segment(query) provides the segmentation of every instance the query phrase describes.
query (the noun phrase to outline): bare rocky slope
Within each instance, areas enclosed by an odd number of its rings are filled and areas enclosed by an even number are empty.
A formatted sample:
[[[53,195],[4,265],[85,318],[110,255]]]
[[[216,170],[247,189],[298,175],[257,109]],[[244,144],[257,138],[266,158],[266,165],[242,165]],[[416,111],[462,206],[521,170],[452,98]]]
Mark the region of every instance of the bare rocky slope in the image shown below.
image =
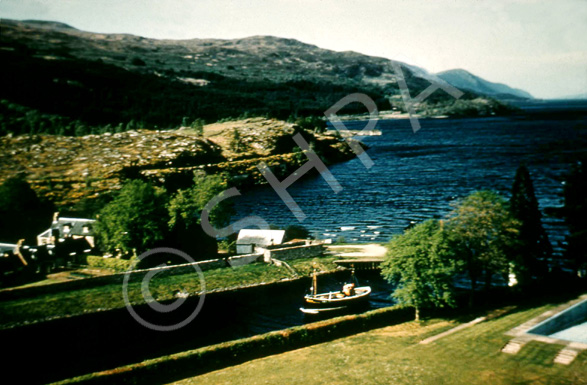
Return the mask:
[[[272,119],[252,118],[243,120],[220,123],[205,126],[203,136],[188,128],[165,131],[139,129],[120,133],[74,137],[47,135],[27,135],[0,138],[0,182],[11,176],[22,174],[37,192],[62,207],[71,206],[87,198],[97,198],[119,188],[126,178],[145,178],[156,184],[172,188],[188,187],[195,172],[218,173],[225,172],[233,185],[246,186],[266,183],[256,166],[261,160],[269,165],[275,174],[282,178],[308,160],[291,139],[296,132],[300,132],[327,164],[351,159],[354,155],[346,143],[334,137],[302,131],[294,124]],[[240,138],[238,149],[234,147],[234,133],[236,129]]]

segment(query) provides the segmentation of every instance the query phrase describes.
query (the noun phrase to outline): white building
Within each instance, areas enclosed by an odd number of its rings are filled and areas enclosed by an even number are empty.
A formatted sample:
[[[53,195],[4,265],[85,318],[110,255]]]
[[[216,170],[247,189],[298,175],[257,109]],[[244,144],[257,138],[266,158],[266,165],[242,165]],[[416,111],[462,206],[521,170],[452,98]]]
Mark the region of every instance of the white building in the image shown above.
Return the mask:
[[[44,245],[54,245],[58,242],[62,242],[66,238],[71,238],[76,239],[85,238],[92,248],[96,245],[94,240],[95,236],[93,227],[96,221],[92,219],[80,218],[73,218],[59,217],[59,213],[55,213],[51,227],[37,236],[37,243],[39,246]]]
[[[236,243],[236,248],[237,254],[242,254],[263,253],[267,247],[282,244],[285,234],[285,230],[271,230],[249,229],[243,229],[239,231]]]

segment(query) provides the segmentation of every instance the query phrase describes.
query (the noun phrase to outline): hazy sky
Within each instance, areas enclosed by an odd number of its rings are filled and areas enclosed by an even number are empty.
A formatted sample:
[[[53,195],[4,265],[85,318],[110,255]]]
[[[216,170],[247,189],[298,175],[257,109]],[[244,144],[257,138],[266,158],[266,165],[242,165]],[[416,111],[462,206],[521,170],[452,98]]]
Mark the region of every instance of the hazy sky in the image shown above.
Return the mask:
[[[455,68],[464,68],[486,79],[526,90],[537,97],[548,98],[587,92],[587,0],[521,0],[511,1],[489,0],[368,0],[356,1],[334,0],[36,0],[0,0],[0,17],[16,19],[36,19],[62,21],[79,29],[95,32],[127,33],[156,38],[186,39],[191,38],[237,38],[255,35],[270,35],[292,38],[333,50],[353,50],[361,53],[405,61],[435,72]]]

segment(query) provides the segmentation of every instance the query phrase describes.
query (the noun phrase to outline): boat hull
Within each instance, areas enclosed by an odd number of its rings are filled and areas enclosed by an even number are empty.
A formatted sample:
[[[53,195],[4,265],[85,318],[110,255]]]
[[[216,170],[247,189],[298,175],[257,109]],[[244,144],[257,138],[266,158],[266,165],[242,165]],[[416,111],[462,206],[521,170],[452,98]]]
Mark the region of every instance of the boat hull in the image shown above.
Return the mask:
[[[330,313],[334,313],[338,311],[342,311],[348,308],[344,306],[343,307],[325,308],[305,308],[303,307],[299,310],[305,314],[312,315],[316,315]]]
[[[368,286],[354,288],[355,294],[351,296],[346,296],[339,291],[319,294],[315,295],[307,295],[304,297],[305,301],[305,309],[323,309],[334,310],[365,303],[368,300],[371,293],[371,288]]]

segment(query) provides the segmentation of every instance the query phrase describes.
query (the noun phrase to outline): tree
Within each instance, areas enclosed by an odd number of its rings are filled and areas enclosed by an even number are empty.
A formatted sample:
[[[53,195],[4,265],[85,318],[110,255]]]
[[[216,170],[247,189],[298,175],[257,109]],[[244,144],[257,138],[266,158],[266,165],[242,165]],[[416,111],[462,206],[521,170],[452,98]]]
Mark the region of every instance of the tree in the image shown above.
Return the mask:
[[[205,121],[199,118],[197,119],[196,119],[192,122],[191,127],[196,133],[198,135],[203,135],[204,122]]]
[[[518,234],[519,222],[513,218],[506,205],[505,199],[492,191],[477,191],[468,196],[453,210],[447,223],[448,245],[450,251],[455,259],[460,261],[461,269],[467,273],[471,283],[469,305],[472,306],[477,281],[484,273],[486,290],[490,288],[492,276],[496,273],[508,275],[511,251],[515,247]]]
[[[305,130],[313,131],[320,134],[326,131],[327,125],[326,127],[326,122],[322,119],[315,116],[310,116],[312,117],[308,117],[295,119],[295,124],[301,128]]]
[[[285,232],[284,241],[289,241],[293,239],[310,239],[311,237],[309,230],[305,227],[301,225],[299,225],[293,224],[295,225],[290,225],[285,228]]]
[[[388,281],[397,285],[392,295],[399,303],[414,307],[415,311],[415,319],[419,321],[420,309],[430,306],[439,307],[456,305],[453,296],[452,280],[455,269],[455,264],[448,256],[443,230],[439,222],[435,220],[428,220],[405,231],[402,235],[394,237],[388,245],[387,257],[382,266],[382,274]]]
[[[564,204],[565,220],[570,233],[567,239],[566,256],[572,260],[573,266],[577,275],[579,275],[587,269],[587,223],[585,219],[587,216],[587,172],[584,162],[579,162],[575,164],[566,178],[563,192],[564,196]]]
[[[208,175],[196,173],[193,180],[194,183],[192,187],[184,190],[179,190],[171,199],[168,206],[169,218],[168,226],[172,228],[180,222],[188,226],[200,223],[200,219],[201,211],[209,201],[223,191],[227,189],[227,185],[222,175]],[[211,224],[217,227],[225,226],[229,222],[232,211],[232,206],[226,201],[222,201],[213,208],[210,212],[210,220]]]
[[[212,259],[217,252],[216,239],[209,236],[202,230],[200,222],[201,212],[210,200],[226,189],[226,183],[221,175],[207,175],[195,174],[192,188],[178,191],[171,199],[168,206],[169,219],[168,224],[173,244],[197,259]],[[210,211],[210,222],[214,227],[219,228],[226,226],[229,222],[233,210],[231,205],[226,201],[222,201]]]
[[[16,243],[19,239],[25,239],[29,242],[35,240],[36,235],[49,228],[54,208],[53,204],[49,202],[41,200],[23,177],[18,176],[7,179],[0,187],[0,234],[2,242],[12,242]]]
[[[107,252],[121,252],[127,254],[134,251],[141,253],[155,246],[168,235],[167,225],[168,217],[166,209],[166,195],[164,190],[157,189],[148,183],[140,180],[132,180],[124,185],[116,197],[100,211],[96,225],[96,231],[101,245]]]
[[[126,131],[138,129],[139,128],[139,124],[133,119],[131,119],[126,125]]]
[[[236,126],[233,130],[232,136],[230,144],[230,147],[233,152],[238,152],[240,151],[242,146],[242,142],[240,134]]]
[[[512,196],[510,200],[510,211],[513,217],[520,222],[519,233],[519,241],[514,260],[514,272],[519,283],[523,285],[531,281],[532,276],[538,276],[543,275],[546,271],[546,262],[552,254],[552,249],[547,235],[542,225],[542,215],[539,208],[532,181],[527,167],[521,164],[516,173],[512,189]]]

